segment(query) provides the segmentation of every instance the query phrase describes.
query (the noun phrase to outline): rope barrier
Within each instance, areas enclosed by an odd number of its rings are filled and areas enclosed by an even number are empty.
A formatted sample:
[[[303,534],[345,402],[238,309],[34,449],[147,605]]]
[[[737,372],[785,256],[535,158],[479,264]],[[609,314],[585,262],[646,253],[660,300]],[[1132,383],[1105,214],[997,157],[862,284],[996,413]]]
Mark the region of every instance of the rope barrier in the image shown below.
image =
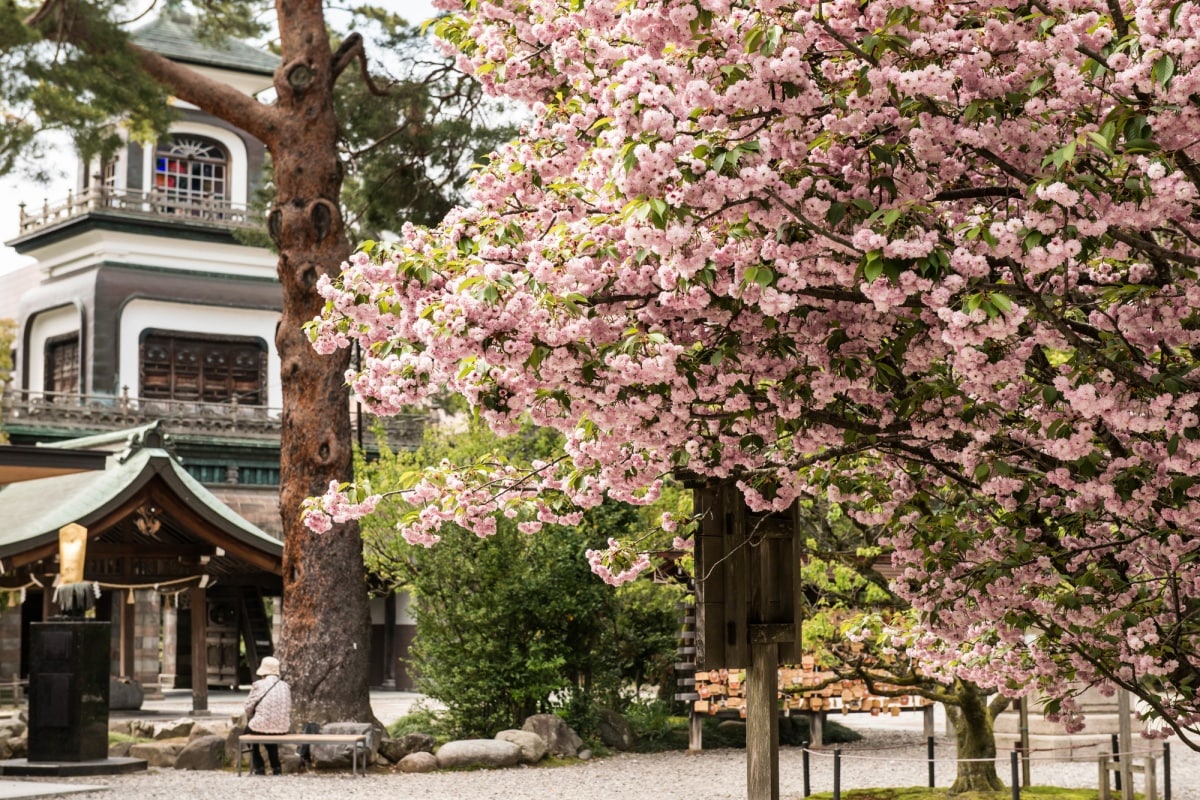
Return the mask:
[[[805,741],[801,747],[803,771],[803,798],[811,796],[810,771],[810,755],[832,758],[833,800],[841,799],[841,766],[844,759],[872,762],[928,764],[928,784],[931,789],[935,787],[935,769],[938,765],[982,763],[995,763],[1001,760],[1000,753],[991,758],[951,759],[936,759],[934,752],[934,737],[930,736],[926,740],[928,749],[926,758],[887,758],[843,752],[841,747],[834,747],[831,751],[812,751]],[[1148,750],[1132,750],[1127,752],[1105,753],[1099,754],[1101,795],[1107,798],[1108,771],[1120,765],[1124,768],[1144,772],[1151,788],[1156,784],[1156,765],[1161,757],[1163,769],[1164,800],[1171,800],[1170,750],[1165,741],[1161,753]],[[1020,763],[1036,762],[1061,764],[1065,761],[1082,763],[1095,762],[1097,756],[1070,757],[1066,759],[1030,758],[1018,748],[1008,752],[1012,774],[1011,783],[1013,800],[1020,799]],[[1140,757],[1147,759],[1144,767],[1132,765],[1133,760]],[[1121,772],[1116,773],[1116,791],[1121,791]],[[1029,780],[1027,772],[1025,780]]]
[[[991,763],[1007,757],[1007,753],[991,758],[954,759],[944,758],[931,759],[927,757],[921,758],[906,757],[890,758],[881,758],[851,754],[842,751],[840,755],[841,760],[850,759],[862,761],[874,761],[894,763],[898,762],[923,764],[935,759],[939,763]],[[1091,763],[1095,761],[1096,755],[1064,758],[1027,758],[1032,763]],[[1135,751],[1112,753],[1103,753],[1103,755],[1115,758],[1129,757],[1134,758],[1142,758],[1159,755],[1153,751]],[[834,755],[833,751],[812,750],[804,747],[804,751],[813,755],[832,759]]]
[[[116,583],[97,581],[90,582],[96,587],[97,597],[100,589],[131,593],[129,603],[134,603],[132,591],[151,589],[159,593],[167,603],[173,602],[178,606],[178,597],[190,588],[187,584],[195,583],[201,588],[211,587],[218,579],[206,574],[199,574],[179,578],[142,583]],[[49,586],[31,573],[28,582],[19,586],[0,587],[0,592],[20,592],[20,602],[24,604],[26,590],[35,586],[42,589],[46,589],[57,586],[57,577]],[[55,599],[57,601],[57,588]]]
[[[102,589],[127,591],[128,590],[153,589],[163,594],[177,594],[188,588],[185,586],[176,590],[164,587],[180,586],[192,582],[198,582],[203,586],[210,586],[216,583],[216,579],[211,576],[203,574],[199,574],[173,579],[142,583],[114,583],[102,581],[90,581]],[[27,583],[17,586],[0,586],[0,591],[18,591],[34,587],[47,588],[47,584],[31,574]]]

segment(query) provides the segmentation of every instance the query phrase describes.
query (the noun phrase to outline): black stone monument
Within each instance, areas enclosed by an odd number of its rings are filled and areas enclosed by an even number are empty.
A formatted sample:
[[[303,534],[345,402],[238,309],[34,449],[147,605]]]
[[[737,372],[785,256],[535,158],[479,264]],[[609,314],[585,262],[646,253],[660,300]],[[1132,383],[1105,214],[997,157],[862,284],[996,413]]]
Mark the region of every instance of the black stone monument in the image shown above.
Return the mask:
[[[75,762],[108,759],[108,726],[111,623],[104,621],[73,619],[60,619],[31,624],[28,714],[28,762]]]

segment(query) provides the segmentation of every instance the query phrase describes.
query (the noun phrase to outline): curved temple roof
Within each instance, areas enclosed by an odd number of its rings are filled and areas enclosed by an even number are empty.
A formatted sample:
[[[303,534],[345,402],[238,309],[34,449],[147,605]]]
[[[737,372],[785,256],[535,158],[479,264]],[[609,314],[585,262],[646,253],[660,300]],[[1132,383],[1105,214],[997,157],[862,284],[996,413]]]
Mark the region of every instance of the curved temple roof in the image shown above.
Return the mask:
[[[152,503],[172,520],[171,531],[174,541],[202,542],[260,570],[281,575],[282,542],[240,517],[187,472],[167,449],[168,441],[157,423],[130,431],[60,443],[73,449],[85,444],[107,458],[104,470],[67,474],[15,483],[0,490],[0,551],[0,565],[21,566],[56,554],[59,528],[73,522],[89,528],[89,539],[95,539],[133,515],[147,503]],[[125,444],[124,449],[114,452],[110,448]],[[53,453],[55,447],[36,448]]]

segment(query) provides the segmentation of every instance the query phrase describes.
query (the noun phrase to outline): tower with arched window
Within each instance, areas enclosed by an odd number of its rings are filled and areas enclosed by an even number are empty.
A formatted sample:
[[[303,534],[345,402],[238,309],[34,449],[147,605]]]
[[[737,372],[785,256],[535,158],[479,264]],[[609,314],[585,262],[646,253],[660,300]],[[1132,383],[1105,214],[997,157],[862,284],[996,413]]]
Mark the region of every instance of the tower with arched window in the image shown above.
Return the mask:
[[[151,145],[129,140],[112,159],[80,163],[74,191],[60,201],[22,207],[19,233],[8,245],[36,260],[37,284],[20,297],[14,378],[6,389],[2,425],[13,444],[31,444],[103,436],[139,425],[162,424],[186,472],[233,512],[268,534],[281,534],[278,506],[280,410],[279,360],[274,341],[283,299],[255,200],[266,174],[267,150],[256,138],[176,98],[177,117],[166,136]],[[169,2],[160,15],[134,35],[137,43],[258,98],[271,90],[277,58],[233,39],[215,43],[197,35],[193,20]],[[208,676],[215,685],[244,682],[246,663],[239,664],[239,635],[244,653],[259,636],[249,610],[263,603],[242,593],[235,577],[227,576],[208,592]],[[153,619],[150,593],[130,592],[135,601],[105,612],[121,618],[122,662],[135,665],[127,675],[146,683],[162,674],[181,675],[179,663],[167,663],[168,638],[186,644],[182,623],[173,634],[163,609],[162,664],[158,660],[160,637],[150,636],[143,654],[133,632],[141,619]],[[402,653],[413,632],[402,602],[376,601],[373,651]],[[388,670],[382,656],[373,667],[374,683],[408,685],[394,657]],[[419,422],[391,424],[394,445],[419,437]],[[0,610],[0,642],[5,640],[6,615]],[[0,652],[0,672],[11,669]]]
[[[151,418],[177,422],[175,436],[189,470],[262,529],[279,531],[274,492],[278,481],[277,435],[270,422],[281,401],[274,336],[281,303],[273,253],[253,239],[261,227],[253,200],[263,181],[266,147],[252,136],[175,98],[177,117],[168,135],[150,146],[131,140],[111,159],[80,163],[74,190],[59,201],[22,209],[19,234],[9,245],[36,260],[40,283],[20,299],[17,359],[4,428],[14,443],[69,438]],[[182,62],[255,97],[270,90],[277,57],[235,40],[212,44],[197,37],[193,20],[172,4],[134,36],[140,45]]]

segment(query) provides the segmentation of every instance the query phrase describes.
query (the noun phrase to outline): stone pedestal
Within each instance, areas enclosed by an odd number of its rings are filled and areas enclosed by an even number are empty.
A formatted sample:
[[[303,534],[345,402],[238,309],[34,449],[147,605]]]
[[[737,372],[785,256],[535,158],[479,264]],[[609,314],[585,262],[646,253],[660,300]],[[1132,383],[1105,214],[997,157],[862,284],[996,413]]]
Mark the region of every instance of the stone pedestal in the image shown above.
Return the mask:
[[[91,620],[56,620],[30,624],[28,762],[75,762],[107,759],[108,753],[109,662],[110,623]]]

